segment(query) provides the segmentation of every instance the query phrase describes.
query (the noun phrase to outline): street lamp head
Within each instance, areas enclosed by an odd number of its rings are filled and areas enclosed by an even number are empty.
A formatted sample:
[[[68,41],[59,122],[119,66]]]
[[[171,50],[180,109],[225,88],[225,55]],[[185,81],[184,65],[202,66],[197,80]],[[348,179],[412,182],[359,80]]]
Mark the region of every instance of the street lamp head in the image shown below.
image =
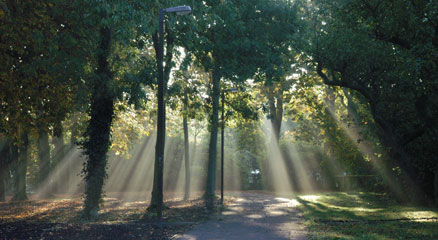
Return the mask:
[[[185,15],[190,13],[191,11],[191,7],[189,6],[176,6],[178,7],[173,7],[164,9],[164,12],[171,13],[169,12],[174,12],[178,15]]]

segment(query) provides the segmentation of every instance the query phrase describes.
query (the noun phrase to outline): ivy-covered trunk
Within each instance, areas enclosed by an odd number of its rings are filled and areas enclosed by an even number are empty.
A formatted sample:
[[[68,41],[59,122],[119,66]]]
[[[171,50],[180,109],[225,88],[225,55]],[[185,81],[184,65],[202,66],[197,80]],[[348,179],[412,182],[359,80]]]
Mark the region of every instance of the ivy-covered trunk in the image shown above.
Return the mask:
[[[185,154],[184,158],[185,162],[185,189],[184,200],[188,200],[190,196],[190,169],[189,140],[188,132],[187,113],[187,107],[188,103],[187,102],[187,97],[184,102],[183,126],[184,134],[184,152]]]
[[[29,143],[28,134],[26,131],[25,133],[21,134],[20,139],[21,137],[20,145],[18,151],[18,157],[15,172],[15,192],[13,198],[14,201],[18,201],[27,200],[26,185],[26,179],[28,151],[28,147]]]
[[[102,195],[104,180],[106,176],[107,154],[110,144],[111,126],[114,113],[114,95],[112,89],[112,74],[110,70],[108,59],[110,52],[111,36],[111,29],[103,27],[100,31],[100,44],[98,56],[98,67],[96,73],[97,77],[94,82],[92,96],[91,95],[90,117],[89,124],[85,136],[84,148],[87,156],[87,160],[84,167],[85,179],[85,205],[83,215],[84,219],[88,219],[97,217],[99,208],[102,201]]]
[[[212,112],[210,126],[210,130],[211,132],[209,145],[208,160],[208,168],[206,189],[205,196],[204,194],[206,206],[209,210],[213,210],[214,206],[215,194],[216,166],[217,152],[217,148],[218,122],[219,101],[220,93],[220,80],[221,76],[216,72],[218,71],[213,71],[212,76],[212,82],[213,86],[212,93]]]

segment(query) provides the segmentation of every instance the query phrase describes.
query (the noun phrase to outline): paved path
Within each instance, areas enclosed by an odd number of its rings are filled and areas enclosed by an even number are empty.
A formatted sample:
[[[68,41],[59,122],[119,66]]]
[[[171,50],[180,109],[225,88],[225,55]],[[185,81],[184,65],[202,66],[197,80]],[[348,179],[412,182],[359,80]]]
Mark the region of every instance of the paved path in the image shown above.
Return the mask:
[[[231,203],[227,207],[222,213],[210,220],[197,226],[183,235],[177,235],[172,239],[187,240],[193,240],[197,239],[201,240],[208,239],[212,240],[217,239],[238,240],[276,239],[280,240],[287,239],[298,239],[302,240],[306,239],[306,234],[301,214],[296,208],[297,202],[290,199],[278,198],[270,195],[250,193],[244,193]]]

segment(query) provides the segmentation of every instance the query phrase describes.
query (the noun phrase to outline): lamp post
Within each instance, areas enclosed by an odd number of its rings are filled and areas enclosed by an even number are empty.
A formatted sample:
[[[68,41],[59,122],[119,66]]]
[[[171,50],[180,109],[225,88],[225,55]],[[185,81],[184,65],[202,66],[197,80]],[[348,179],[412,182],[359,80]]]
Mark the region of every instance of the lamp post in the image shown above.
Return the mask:
[[[158,48],[157,57],[158,65],[157,63],[158,73],[158,98],[157,121],[157,139],[155,152],[154,175],[154,188],[152,194],[152,203],[156,200],[155,203],[158,203],[157,210],[158,218],[161,219],[162,215],[163,191],[163,174],[164,158],[165,136],[165,106],[164,97],[165,91],[167,87],[164,83],[163,61],[164,49],[164,14],[174,12],[178,15],[182,15],[187,14],[191,12],[190,6],[178,6],[159,10],[159,34],[158,38],[159,44]],[[156,198],[158,199],[154,199],[154,195]]]
[[[225,93],[226,92],[235,92],[238,90],[235,88],[229,88],[231,89],[226,89],[222,91],[221,96],[222,100],[222,104],[221,123],[221,198],[220,202],[222,206],[223,204],[223,200],[224,196],[223,191],[224,193],[224,128],[225,122],[224,113]]]

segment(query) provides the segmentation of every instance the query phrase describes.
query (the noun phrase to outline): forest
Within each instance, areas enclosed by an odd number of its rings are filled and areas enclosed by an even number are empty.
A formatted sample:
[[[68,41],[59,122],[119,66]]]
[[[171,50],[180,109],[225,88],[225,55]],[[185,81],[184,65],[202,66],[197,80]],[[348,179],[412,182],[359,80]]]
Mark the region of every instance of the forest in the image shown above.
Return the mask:
[[[337,193],[353,193],[360,197],[381,196],[398,204],[428,209],[431,215],[423,216],[431,221],[432,230],[438,222],[438,141],[438,2],[434,0],[260,0],[39,0],[0,0],[0,216],[0,228],[6,228],[19,214],[9,209],[20,204],[49,203],[73,198],[79,221],[94,222],[106,217],[106,208],[113,201],[140,203],[138,217],[154,223],[170,221],[179,215],[172,207],[176,200],[190,205],[207,218],[231,206],[240,193],[269,195],[291,198],[307,194],[328,193],[319,199],[330,202]],[[297,197],[305,218],[313,217],[307,208],[316,198]],[[26,240],[28,235],[4,235]],[[431,230],[430,239],[438,236],[438,232]],[[165,239],[164,235],[145,237]]]

